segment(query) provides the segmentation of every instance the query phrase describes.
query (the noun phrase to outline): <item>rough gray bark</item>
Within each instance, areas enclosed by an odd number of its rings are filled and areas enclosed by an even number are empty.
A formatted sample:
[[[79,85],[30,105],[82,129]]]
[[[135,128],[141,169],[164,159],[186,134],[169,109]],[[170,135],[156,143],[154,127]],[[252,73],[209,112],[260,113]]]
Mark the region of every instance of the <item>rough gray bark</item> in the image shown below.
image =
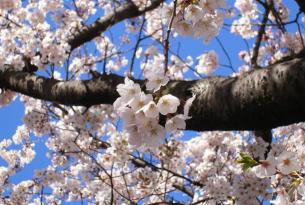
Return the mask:
[[[234,129],[241,130],[259,130],[271,128],[298,122],[305,120],[305,108],[303,105],[305,102],[305,60],[301,58],[297,58],[292,60],[278,64],[266,69],[262,69],[253,71],[237,78],[213,78],[207,81],[203,80],[197,82],[191,87],[199,95],[191,110],[191,114],[193,117],[188,123],[188,129],[196,129],[200,127],[203,130],[230,130]]]
[[[184,100],[188,99],[192,94],[196,94],[196,99],[191,107],[190,112],[192,118],[187,121],[187,129],[200,131],[213,130],[258,130],[267,129],[298,122],[305,121],[305,108],[303,104],[305,103],[305,58],[301,57],[296,58],[276,64],[265,69],[255,70],[237,77],[212,77],[194,81],[171,81],[167,86],[168,92]],[[67,105],[78,105],[89,106],[99,104],[111,104],[119,96],[115,88],[119,83],[123,83],[124,78],[113,74],[109,75],[103,75],[100,77],[85,81],[79,81],[63,82],[43,77],[38,77],[30,73],[18,71],[5,71],[0,74],[0,87],[40,99]],[[138,81],[143,86],[145,81]]]

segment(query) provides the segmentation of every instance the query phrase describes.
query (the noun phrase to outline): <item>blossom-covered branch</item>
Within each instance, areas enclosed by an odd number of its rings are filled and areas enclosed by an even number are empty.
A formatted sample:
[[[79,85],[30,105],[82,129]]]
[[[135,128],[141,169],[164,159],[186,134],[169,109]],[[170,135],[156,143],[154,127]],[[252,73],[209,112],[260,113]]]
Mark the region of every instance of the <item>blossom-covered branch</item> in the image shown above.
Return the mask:
[[[68,202],[111,205],[120,204],[208,204],[261,205],[267,202],[277,205],[299,205],[305,203],[305,123],[290,124],[305,121],[305,58],[303,1],[296,0],[300,9],[291,8],[287,1],[249,0],[226,1],[222,0],[76,0],[71,1],[57,0],[22,1],[0,0],[0,108],[17,101],[24,106],[24,116],[12,137],[0,140],[0,204],[62,204]],[[45,167],[34,167],[33,176],[19,182],[13,179],[16,174],[21,175],[26,166],[37,161],[46,161]],[[216,39],[223,54],[212,44]],[[234,51],[242,62],[234,61]],[[231,31],[232,35],[223,34],[223,29]],[[205,132],[186,132],[185,129]],[[235,41],[236,35],[240,37],[240,42]],[[245,43],[246,49],[239,45]],[[42,151],[39,146],[46,145]]]
[[[101,35],[105,31],[110,28],[117,23],[127,19],[137,17],[141,15],[158,7],[164,0],[154,0],[148,5],[141,9],[131,1],[128,1],[124,4],[118,8],[106,15],[99,18],[92,24],[88,25],[84,25],[80,28],[77,28],[76,33],[72,34],[74,35],[68,39],[68,44],[71,51]],[[30,63],[28,58],[23,59],[25,66],[22,70],[32,72],[38,70],[37,66]]]
[[[170,81],[167,86],[167,92],[176,96],[180,99],[185,100],[195,94],[196,98],[190,110],[191,119],[187,120],[187,129],[200,131],[207,130],[250,130],[272,128],[293,123],[304,121],[305,119],[303,103],[305,102],[305,86],[304,82],[305,64],[304,58],[296,58],[291,60],[273,65],[265,69],[256,70],[236,77],[212,77],[194,81]],[[123,83],[124,78],[115,74],[105,75],[89,80],[65,81],[60,81],[43,77],[38,77],[33,74],[19,71],[3,71],[0,76],[0,82],[1,88],[7,89],[36,98],[66,105],[75,105],[90,106],[100,104],[112,104],[119,96],[115,88],[119,84]],[[138,80],[137,82],[144,87],[144,81]]]

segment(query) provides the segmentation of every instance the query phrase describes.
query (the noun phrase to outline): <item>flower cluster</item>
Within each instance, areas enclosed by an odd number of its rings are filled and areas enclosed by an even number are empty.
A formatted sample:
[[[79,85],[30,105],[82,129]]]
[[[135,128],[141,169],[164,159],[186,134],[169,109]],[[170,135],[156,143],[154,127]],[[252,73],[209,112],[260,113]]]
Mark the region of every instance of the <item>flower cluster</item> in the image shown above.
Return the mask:
[[[196,58],[185,53],[184,46],[188,46],[189,38],[180,38],[180,34],[190,36],[209,42],[219,34],[221,28],[228,29],[246,39],[255,37],[261,24],[263,1],[243,0],[233,1],[239,15],[233,15],[233,9],[226,5],[224,0],[191,0],[163,1],[158,8],[134,18],[130,18],[158,0],[122,0],[118,1],[102,0],[42,0],[14,1],[0,0],[0,72],[21,72],[20,76],[43,75],[50,84],[75,86],[83,82],[96,90],[104,86],[98,82],[113,77],[119,97],[112,104],[106,105],[76,106],[55,101],[48,102],[28,97],[6,89],[6,83],[1,84],[0,107],[10,104],[14,100],[19,100],[23,103],[25,111],[23,119],[10,139],[1,139],[0,144],[0,204],[60,204],[77,201],[90,204],[236,204],[264,204],[267,200],[276,205],[302,205],[305,200],[305,123],[296,124],[271,130],[273,139],[270,143],[254,132],[240,131],[221,131],[191,132],[185,131],[188,122],[201,124],[188,119],[196,112],[195,98],[202,98],[201,92],[206,88],[188,91],[182,86],[194,83],[185,80],[203,75],[211,75],[222,63],[221,55],[211,49]],[[303,26],[296,32],[285,27],[300,20],[296,17],[289,23],[290,13],[281,0],[263,2],[273,6],[262,36],[256,63],[263,67],[274,63],[287,55],[296,54],[304,48]],[[17,181],[12,178],[24,169],[31,169],[29,165],[34,159],[49,163],[35,171],[31,179]],[[253,66],[251,60],[254,54],[250,46],[248,51],[240,51],[239,57],[245,63],[240,67],[240,76]],[[107,31],[82,45],[72,44],[74,37],[82,38],[92,31],[95,36],[103,25],[109,26]],[[23,93],[30,94],[36,90],[45,91],[43,87],[32,88],[32,83],[23,84],[12,79],[14,86],[22,85]],[[42,70],[32,73],[25,73],[30,63]],[[135,6],[139,7],[137,12],[120,12]],[[40,84],[41,77],[28,77]],[[124,81],[115,75],[126,75]],[[42,92],[40,98],[51,94]],[[120,24],[121,18],[129,18]],[[118,22],[114,29],[109,28]],[[232,21],[224,17],[233,17]],[[44,148],[37,147],[43,144]]]
[[[225,14],[221,11],[226,8],[224,0],[219,0],[215,1],[211,0],[201,0],[197,1],[178,1],[178,6],[177,13],[175,17],[173,26],[179,34],[184,35],[190,35],[196,38],[203,38],[206,43],[210,42],[212,38],[218,35],[218,33],[223,23]],[[172,14],[173,8],[171,4],[169,8],[165,9],[164,13],[168,16],[168,20]]]
[[[234,20],[234,21],[231,28],[231,32],[236,33],[242,36],[243,38],[248,39],[253,37],[257,35],[257,33],[253,28],[252,23],[253,25],[252,20],[254,20],[258,18],[257,10],[257,6],[255,2],[252,0],[237,0],[235,3],[235,7],[239,10],[241,14],[241,18],[237,19],[239,20]]]
[[[147,90],[151,90],[155,92],[159,90],[162,87],[160,86],[164,86],[168,83],[169,79],[165,73],[164,66],[164,55],[158,54],[160,55],[154,55],[152,59],[148,60],[148,62],[144,64],[142,64],[143,73],[144,77],[148,80],[146,84],[146,86]]]
[[[26,127],[30,130],[34,132],[36,136],[42,136],[45,134],[49,133],[50,127],[50,122],[48,113],[44,107],[42,101],[36,100],[30,98],[24,97],[23,99],[26,106],[24,119],[23,120]]]
[[[266,160],[260,160],[258,165],[252,168],[252,170],[258,177],[263,178],[271,176],[275,174],[277,169],[280,173],[287,175],[293,171],[297,171],[300,169],[300,165],[296,157],[295,153],[291,152],[284,151],[276,157],[272,155],[272,151],[271,151]]]
[[[0,6],[1,10],[6,10],[13,9],[19,7],[21,2],[20,1],[16,1],[4,0],[5,1],[1,1]]]
[[[196,65],[196,69],[198,73],[203,73],[207,75],[211,74],[219,65],[218,64],[218,58],[216,53],[214,52],[216,51],[210,51],[208,52],[203,54],[196,58],[199,60],[197,67]]]
[[[16,97],[16,93],[13,92],[9,90],[2,90],[0,96],[0,107],[4,106],[12,102]]]
[[[137,147],[146,146],[151,148],[154,147],[156,148],[165,138],[166,131],[175,131],[179,129],[185,129],[185,120],[189,117],[182,114],[174,115],[177,111],[180,102],[178,98],[170,94],[161,96],[157,102],[155,102],[153,95],[144,93],[141,89],[140,85],[125,77],[125,84],[118,84],[117,90],[120,96],[114,103],[114,108],[118,113],[120,117],[124,120],[124,130],[129,137],[128,139],[129,143]],[[159,124],[159,114],[166,116],[174,116],[167,120],[165,127]],[[186,105],[191,103],[195,99],[191,97],[190,101]]]

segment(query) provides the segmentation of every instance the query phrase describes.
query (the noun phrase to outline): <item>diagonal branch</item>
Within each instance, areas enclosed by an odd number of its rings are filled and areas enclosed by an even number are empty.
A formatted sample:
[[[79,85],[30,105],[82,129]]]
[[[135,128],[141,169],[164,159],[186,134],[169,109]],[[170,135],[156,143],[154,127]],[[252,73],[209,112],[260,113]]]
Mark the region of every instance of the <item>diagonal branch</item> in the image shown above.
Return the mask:
[[[257,68],[258,66],[257,58],[258,60],[260,46],[263,39],[263,35],[265,34],[265,30],[266,24],[267,23],[270,10],[267,6],[265,9],[266,9],[262,20],[261,25],[259,29],[257,37],[254,45],[253,52],[251,59],[251,64],[253,68]]]
[[[85,26],[79,29],[81,30],[73,36],[68,42],[71,47],[71,51],[72,50],[84,44],[85,43],[90,41],[115,24],[119,22],[129,18],[133,18],[141,15],[145,13],[158,7],[164,0],[152,0],[150,5],[145,8],[140,10],[137,6],[130,1],[129,1],[125,4],[114,11],[102,17],[94,23],[89,26]]]
[[[196,99],[191,107],[190,112],[192,118],[187,121],[187,129],[200,131],[209,130],[258,130],[267,129],[298,122],[305,121],[305,57],[296,58],[291,60],[273,65],[266,69],[255,70],[240,76],[234,77],[215,77],[207,78],[195,81],[171,81],[167,86],[168,92],[178,97],[183,101],[190,97],[192,94],[196,94]],[[30,73],[19,71],[8,71],[0,72],[0,87],[7,89],[39,99],[45,100],[67,105],[78,105],[89,106],[97,104],[112,104],[118,96],[115,87],[124,81],[123,77],[114,74],[101,76],[90,80],[80,81],[60,81],[43,77],[38,77]],[[144,86],[144,81],[138,80],[137,82]]]

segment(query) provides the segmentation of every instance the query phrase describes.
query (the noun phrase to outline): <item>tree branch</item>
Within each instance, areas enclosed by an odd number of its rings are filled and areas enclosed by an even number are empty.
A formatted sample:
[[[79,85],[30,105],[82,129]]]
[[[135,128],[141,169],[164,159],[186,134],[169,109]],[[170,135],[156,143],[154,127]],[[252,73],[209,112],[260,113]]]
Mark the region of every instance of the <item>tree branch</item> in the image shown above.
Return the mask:
[[[194,81],[170,81],[167,86],[168,92],[183,100],[187,99],[196,93],[196,99],[191,107],[190,111],[191,119],[187,120],[187,129],[200,131],[213,130],[262,130],[290,124],[305,121],[305,57],[295,57],[294,59],[279,63],[264,69],[255,70],[237,77],[212,77]],[[115,74],[103,75],[101,77],[83,81],[60,81],[43,77],[38,77],[30,73],[19,71],[8,71],[0,72],[0,88],[7,89],[39,99],[55,102],[60,104],[89,106],[99,104],[112,104],[117,97],[119,96],[115,89],[118,84],[123,83],[124,78]],[[137,83],[144,87],[144,81],[138,80]]]
[[[13,91],[39,99],[54,102],[61,104],[68,105],[76,105],[87,106],[87,107],[98,104],[112,104],[117,97],[119,96],[115,89],[115,86],[121,83],[124,83],[124,78],[119,76],[113,75],[101,75],[101,77],[82,81],[78,80],[72,81],[60,81],[43,77],[36,76],[35,74],[22,71],[7,71],[3,72],[0,72],[0,82],[1,88],[9,89]]]
[[[274,65],[266,69],[255,70],[235,78],[211,78],[208,80],[202,80],[195,83],[192,88],[198,96],[192,107],[190,114],[193,117],[187,123],[187,129],[204,130],[262,130],[298,122],[305,120],[305,109],[303,105],[305,101],[305,59],[296,58],[289,61]]]
[[[79,32],[72,37],[68,42],[71,47],[71,51],[72,50],[84,44],[85,43],[90,41],[96,37],[100,36],[99,35],[110,27],[119,22],[129,18],[133,18],[141,15],[145,13],[158,7],[164,0],[152,0],[151,4],[144,9],[140,10],[139,10],[137,6],[130,1],[129,1],[125,4],[107,15],[102,17],[98,20],[89,26],[85,26],[81,28]]]
[[[265,30],[266,24],[267,23],[270,10],[267,6],[265,9],[265,12],[262,20],[261,25],[259,29],[257,37],[254,45],[253,52],[251,59],[251,63],[252,67],[256,68],[258,67],[257,60],[258,59],[260,46],[263,39],[263,35],[265,34]]]
[[[89,26],[84,26],[80,28],[78,32],[67,41],[70,46],[70,50],[72,51],[76,48],[84,44],[85,43],[90,41],[97,37],[106,30],[115,24],[119,22],[129,18],[133,18],[141,15],[145,13],[158,7],[164,0],[152,0],[151,4],[144,9],[141,10],[130,1],[125,4],[107,15],[102,17]],[[30,59],[25,58],[24,61],[26,66],[23,69],[23,71],[34,72],[38,70],[38,67],[30,63]]]

